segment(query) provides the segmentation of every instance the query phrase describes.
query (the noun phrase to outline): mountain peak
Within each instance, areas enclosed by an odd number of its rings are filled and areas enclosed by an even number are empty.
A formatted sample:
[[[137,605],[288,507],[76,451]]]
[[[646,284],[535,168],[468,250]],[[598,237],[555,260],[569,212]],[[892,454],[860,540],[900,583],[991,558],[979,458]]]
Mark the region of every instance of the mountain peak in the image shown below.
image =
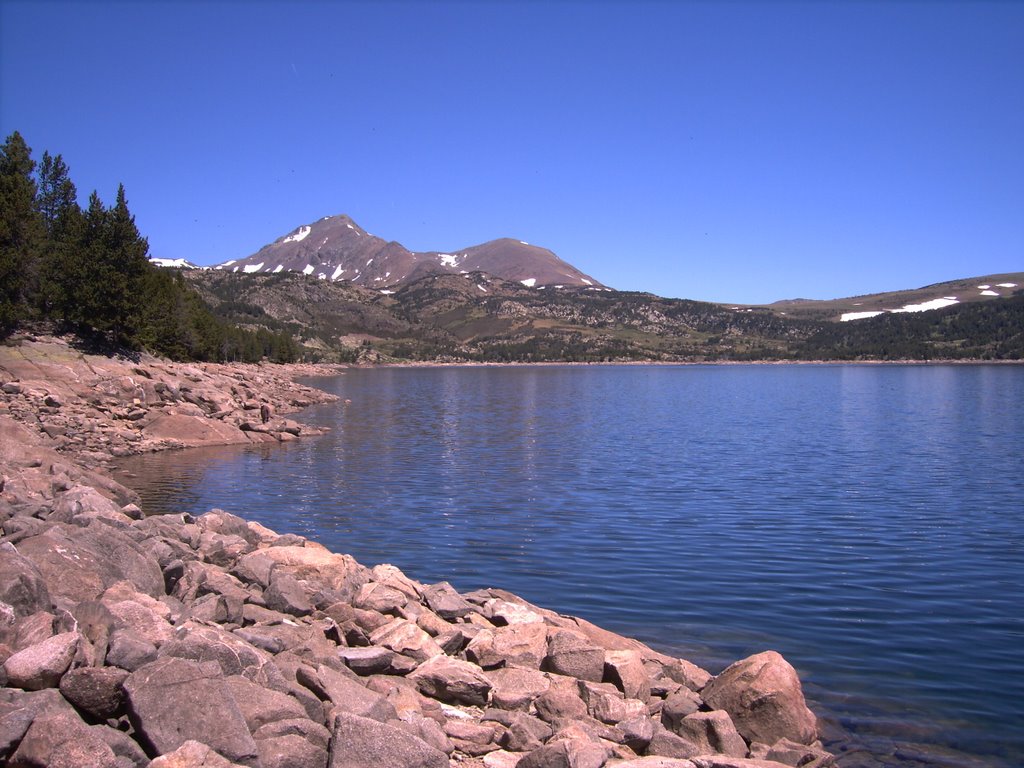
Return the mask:
[[[367,287],[390,291],[432,273],[467,274],[471,272],[482,272],[502,279],[518,281],[530,287],[575,287],[603,289],[603,285],[562,260],[549,250],[512,238],[505,237],[452,252],[411,252],[399,243],[382,239],[368,233],[346,214],[336,214],[297,227],[248,257],[215,265],[215,269],[249,273],[272,273],[294,271],[331,281],[346,280]]]

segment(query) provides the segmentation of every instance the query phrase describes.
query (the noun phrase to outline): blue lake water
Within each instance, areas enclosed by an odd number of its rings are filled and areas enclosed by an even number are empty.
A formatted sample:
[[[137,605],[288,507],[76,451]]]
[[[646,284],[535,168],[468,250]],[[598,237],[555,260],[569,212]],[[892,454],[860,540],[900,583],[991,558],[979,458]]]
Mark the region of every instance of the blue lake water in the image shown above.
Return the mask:
[[[798,669],[815,710],[848,731],[847,742],[889,762],[1007,766],[1024,765],[1024,366],[752,365],[748,366],[586,366],[370,369],[312,382],[351,401],[309,409],[302,418],[333,427],[331,434],[280,446],[201,450],[134,458],[123,463],[124,480],[142,492],[147,511],[201,511],[221,507],[285,532],[301,533],[369,564],[390,561],[421,582],[448,580],[461,590],[496,585],[563,613],[578,615],[719,671],[727,663],[767,648],[777,649]]]

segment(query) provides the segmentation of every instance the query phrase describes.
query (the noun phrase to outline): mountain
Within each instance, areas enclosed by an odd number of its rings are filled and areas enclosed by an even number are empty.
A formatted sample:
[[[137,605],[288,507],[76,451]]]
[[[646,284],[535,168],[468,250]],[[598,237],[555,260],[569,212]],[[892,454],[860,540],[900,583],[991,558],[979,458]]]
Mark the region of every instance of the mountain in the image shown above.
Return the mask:
[[[264,327],[276,331],[288,331],[324,360],[381,359],[506,361],[611,360],[756,359],[781,355],[793,339],[810,337],[820,325],[776,317],[768,311],[736,312],[714,304],[656,297],[650,294],[572,287],[556,290],[528,287],[519,280],[504,280],[482,272],[430,274],[388,293],[344,281],[333,282],[282,270],[275,274],[193,270],[181,273],[220,318],[247,327]]]
[[[785,360],[1024,359],[1024,289],[998,288],[1009,296],[982,295],[981,285],[1000,285],[976,278],[959,282],[974,288],[962,294],[968,300],[930,311],[888,313],[851,322],[840,322],[836,308],[802,309],[803,301],[768,307],[742,307],[659,297],[652,294],[572,287],[554,290],[527,287],[521,280],[498,278],[480,271],[459,274],[437,270],[390,291],[364,287],[355,282],[329,280],[282,270],[276,274],[187,269],[180,274],[224,320],[254,329],[291,332],[319,360],[561,361],[658,360],[664,361]],[[889,294],[883,303],[900,309],[933,292],[953,296],[947,283],[925,289]],[[835,300],[840,303],[873,305],[874,297],[858,297],[857,301]],[[998,282],[1024,284],[1024,273]]]
[[[948,307],[1009,297],[1024,288],[1024,271],[967,278],[933,284],[919,288],[827,300],[792,299],[761,306],[781,315],[806,319],[848,322],[889,314],[916,313]]]
[[[395,241],[386,241],[367,232],[346,215],[335,215],[299,227],[243,259],[228,261],[214,268],[237,273],[264,273],[297,272],[330,281],[346,281],[383,292],[391,292],[431,274],[464,274],[480,272],[505,280],[517,281],[530,288],[550,287],[554,288],[579,287],[595,290],[609,290],[599,282],[557,257],[552,251],[517,240],[504,238],[447,253],[437,252],[412,252]]]

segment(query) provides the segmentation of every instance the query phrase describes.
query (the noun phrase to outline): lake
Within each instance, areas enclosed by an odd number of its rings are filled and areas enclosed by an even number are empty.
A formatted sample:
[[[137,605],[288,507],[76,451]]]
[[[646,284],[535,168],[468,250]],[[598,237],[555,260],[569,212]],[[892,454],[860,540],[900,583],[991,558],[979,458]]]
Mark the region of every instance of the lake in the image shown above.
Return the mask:
[[[305,535],[370,565],[390,561],[421,582],[451,581],[460,591],[495,585],[562,613],[577,615],[718,671],[732,661],[772,647],[797,667],[814,710],[849,731],[848,741],[875,754],[938,765],[1024,765],[1024,367],[1005,365],[824,365],[358,368],[338,377],[311,381],[349,401],[309,409],[302,418],[332,427],[330,434],[283,445],[187,451],[127,459],[120,479],[141,491],[147,512],[229,510],[280,531]]]

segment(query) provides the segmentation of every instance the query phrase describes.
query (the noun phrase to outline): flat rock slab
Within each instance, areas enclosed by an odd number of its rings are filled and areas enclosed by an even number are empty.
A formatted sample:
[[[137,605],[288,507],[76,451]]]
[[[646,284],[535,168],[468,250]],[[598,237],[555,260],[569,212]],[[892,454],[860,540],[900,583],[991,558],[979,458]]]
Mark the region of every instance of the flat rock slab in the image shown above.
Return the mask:
[[[205,744],[229,760],[248,765],[256,765],[259,753],[245,721],[217,664],[167,657],[148,664],[131,674],[124,683],[131,722],[153,754],[158,755],[174,751],[190,740]]]
[[[68,606],[84,601],[97,599],[108,588],[121,581],[128,581],[139,591],[152,597],[164,595],[164,579],[157,561],[127,536],[102,523],[94,523],[85,528],[55,523],[43,534],[27,538],[18,544],[18,551],[35,564],[45,580],[51,598],[59,605],[63,603]]]
[[[343,713],[336,716],[331,747],[329,768],[433,768],[448,768],[449,762],[447,755],[401,729],[367,718]]]

